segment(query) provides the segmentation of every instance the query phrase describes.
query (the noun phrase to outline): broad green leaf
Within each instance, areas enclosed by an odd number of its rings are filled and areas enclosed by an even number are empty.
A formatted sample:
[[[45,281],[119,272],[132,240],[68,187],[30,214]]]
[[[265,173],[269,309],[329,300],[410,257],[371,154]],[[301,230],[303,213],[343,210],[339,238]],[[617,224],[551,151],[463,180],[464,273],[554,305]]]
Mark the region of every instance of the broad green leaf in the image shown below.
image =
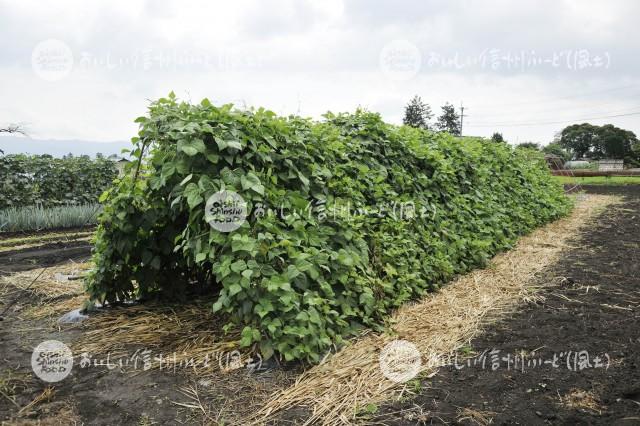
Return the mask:
[[[199,153],[205,153],[206,147],[203,140],[199,139],[195,139],[185,140],[184,139],[178,141],[177,147],[178,151],[181,151],[190,156],[193,156]]]
[[[200,188],[199,190],[198,185],[192,182],[192,183],[187,184],[184,191],[184,195],[186,198],[190,209],[193,209],[204,201],[204,200],[200,193]]]

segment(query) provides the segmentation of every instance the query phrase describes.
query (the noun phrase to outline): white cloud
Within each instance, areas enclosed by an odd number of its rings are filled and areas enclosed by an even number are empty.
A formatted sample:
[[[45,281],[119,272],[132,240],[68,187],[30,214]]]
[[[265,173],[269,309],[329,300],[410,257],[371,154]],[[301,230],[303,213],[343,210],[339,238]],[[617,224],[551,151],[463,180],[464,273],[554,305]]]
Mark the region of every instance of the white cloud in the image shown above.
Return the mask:
[[[531,123],[604,115],[618,111],[640,111],[640,102],[634,102],[640,90],[638,51],[640,37],[634,20],[640,9],[635,1],[574,1],[513,2],[502,0],[480,2],[403,0],[393,2],[354,0],[307,1],[283,0],[221,2],[199,1],[61,1],[45,3],[28,0],[13,2],[0,0],[0,122],[29,122],[35,136],[45,138],[104,140],[128,140],[135,132],[134,118],[144,112],[148,101],[174,90],[179,96],[197,101],[204,96],[218,102],[233,102],[266,107],[283,114],[298,112],[316,117],[328,110],[352,110],[361,105],[382,113],[386,120],[400,123],[403,105],[413,94],[420,94],[437,113],[444,102],[467,105],[466,134],[486,135],[501,130],[510,140],[548,142],[563,124],[510,127],[506,124]],[[66,42],[74,54],[75,66],[68,78],[55,82],[42,81],[31,69],[31,53],[36,44],[51,37]],[[417,76],[407,81],[392,81],[379,69],[379,53],[388,42],[399,39],[413,42],[422,54],[422,66]],[[569,68],[581,51],[606,58],[606,65],[578,70]],[[607,120],[640,133],[640,116],[626,116]],[[520,55],[529,61],[558,58],[557,63],[520,66],[512,62]],[[490,67],[497,60],[498,70]]]

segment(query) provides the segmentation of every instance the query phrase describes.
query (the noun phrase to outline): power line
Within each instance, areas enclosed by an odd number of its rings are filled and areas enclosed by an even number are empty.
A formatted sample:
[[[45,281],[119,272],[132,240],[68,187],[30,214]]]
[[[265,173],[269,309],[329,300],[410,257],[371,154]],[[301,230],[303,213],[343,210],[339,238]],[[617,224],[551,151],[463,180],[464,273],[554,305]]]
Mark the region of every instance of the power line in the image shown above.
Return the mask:
[[[598,116],[601,114],[609,115],[626,113],[633,112],[639,112],[636,110],[640,109],[640,105],[629,108],[627,108],[611,111],[603,111],[599,112],[593,111],[589,115]],[[481,124],[492,125],[497,125],[495,126],[514,124],[520,121],[506,120],[508,121],[488,122],[484,122]],[[552,121],[557,121],[566,117],[554,117],[556,118],[540,117],[539,118],[533,117],[529,117],[533,120],[523,122],[536,122],[540,120],[545,121],[549,120]],[[586,118],[575,118],[575,120],[585,119]],[[569,120],[574,120],[573,118],[565,118]]]
[[[536,122],[509,123],[479,124],[467,124],[468,126],[473,127],[521,127],[542,125],[559,124],[564,124],[578,121],[587,120],[597,120],[611,118],[640,115],[640,111],[631,113],[623,114],[618,114],[595,117],[585,117],[572,119],[568,120],[558,121]]]
[[[509,106],[523,105],[543,103],[548,102],[554,102],[560,100],[577,98],[590,96],[598,94],[627,89],[634,87],[638,87],[638,84],[633,84],[631,85],[621,86],[612,88],[604,89],[596,91],[565,96],[548,98],[511,103],[501,104],[485,105],[485,108],[499,108]]]
[[[538,115],[554,111],[579,112],[584,112],[588,113],[588,110],[599,107],[614,105],[619,105],[622,103],[620,99],[614,101],[604,102],[595,99],[590,102],[586,102],[585,105],[579,106],[562,106],[550,107],[546,106],[541,108],[537,108],[532,110],[515,110],[506,113],[492,114],[485,114],[481,113],[473,116],[478,117],[483,119],[504,117],[508,118],[515,116],[526,114],[527,115]],[[638,96],[634,94],[634,101]],[[626,108],[627,110],[633,108]]]

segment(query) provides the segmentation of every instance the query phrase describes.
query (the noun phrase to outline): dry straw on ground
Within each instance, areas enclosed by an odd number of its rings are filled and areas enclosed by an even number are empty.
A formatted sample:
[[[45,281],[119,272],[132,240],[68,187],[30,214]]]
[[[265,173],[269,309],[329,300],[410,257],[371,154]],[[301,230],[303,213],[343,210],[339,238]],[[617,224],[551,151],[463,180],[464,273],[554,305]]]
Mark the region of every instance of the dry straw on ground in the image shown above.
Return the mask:
[[[151,359],[150,368],[166,368],[176,365],[180,368],[200,373],[209,373],[220,370],[240,368],[248,362],[249,355],[245,353],[226,357],[238,348],[239,335],[235,332],[223,333],[221,329],[221,320],[212,313],[211,307],[213,300],[200,300],[188,305],[165,306],[161,305],[137,305],[111,309],[92,316],[83,325],[86,330],[72,348],[75,353],[108,354],[114,359],[133,355],[135,348],[152,351],[154,356],[162,355],[164,360]]]
[[[488,425],[492,423],[492,418],[496,413],[492,412],[488,412],[476,410],[469,408],[462,408],[458,410],[457,422],[460,423],[466,422],[473,425],[484,426]]]
[[[603,408],[599,400],[593,391],[589,391],[573,388],[565,396],[559,396],[560,404],[568,408],[576,410],[585,410],[599,415],[602,414]]]
[[[80,294],[58,299],[49,303],[36,304],[36,305],[25,308],[23,315],[25,319],[44,320],[48,320],[53,323],[57,322],[60,316],[74,310],[83,308],[88,298],[85,294]]]
[[[316,366],[303,373],[291,387],[275,393],[263,408],[244,422],[261,424],[274,421],[286,410],[296,407],[307,408],[309,415],[306,424],[319,423],[331,425],[348,424],[355,421],[358,411],[368,404],[379,404],[399,396],[406,390],[406,386],[386,379],[379,365],[380,350],[395,339],[403,339],[412,342],[422,354],[422,374],[428,374],[437,370],[432,361],[449,357],[482,331],[483,326],[504,316],[522,303],[538,300],[535,276],[557,260],[574,235],[598,213],[620,200],[616,197],[591,195],[577,199],[576,207],[570,216],[543,227],[522,238],[512,250],[498,255],[493,259],[491,267],[466,274],[420,302],[403,306],[394,314],[391,334],[367,334]]]
[[[2,310],[7,309],[26,319],[45,321],[57,328],[57,320],[61,315],[76,309],[82,309],[87,299],[80,278],[85,274],[90,265],[89,263],[76,263],[71,261],[64,264],[43,268],[39,268],[0,277],[0,297]]]
[[[83,293],[81,281],[72,278],[82,276],[91,265],[88,263],[80,263],[70,262],[65,264],[46,268],[39,268],[0,277],[0,289],[4,289],[4,294],[9,297],[13,294],[18,294],[26,291],[44,300],[48,300],[79,295]]]
[[[48,402],[52,400],[56,392],[54,387],[49,386],[44,389],[42,393],[41,393],[28,404],[21,409],[18,413],[19,414],[25,413],[32,409],[39,404],[44,402]]]

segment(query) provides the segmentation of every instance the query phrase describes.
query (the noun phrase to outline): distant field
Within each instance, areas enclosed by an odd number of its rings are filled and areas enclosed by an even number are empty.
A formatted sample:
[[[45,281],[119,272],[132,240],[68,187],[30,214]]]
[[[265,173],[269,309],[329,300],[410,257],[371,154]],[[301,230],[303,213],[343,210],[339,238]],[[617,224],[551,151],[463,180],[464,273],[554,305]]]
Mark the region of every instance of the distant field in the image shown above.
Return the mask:
[[[614,176],[608,177],[604,176],[588,177],[560,176],[553,176],[557,181],[564,184],[573,184],[596,185],[640,185],[640,176]]]

